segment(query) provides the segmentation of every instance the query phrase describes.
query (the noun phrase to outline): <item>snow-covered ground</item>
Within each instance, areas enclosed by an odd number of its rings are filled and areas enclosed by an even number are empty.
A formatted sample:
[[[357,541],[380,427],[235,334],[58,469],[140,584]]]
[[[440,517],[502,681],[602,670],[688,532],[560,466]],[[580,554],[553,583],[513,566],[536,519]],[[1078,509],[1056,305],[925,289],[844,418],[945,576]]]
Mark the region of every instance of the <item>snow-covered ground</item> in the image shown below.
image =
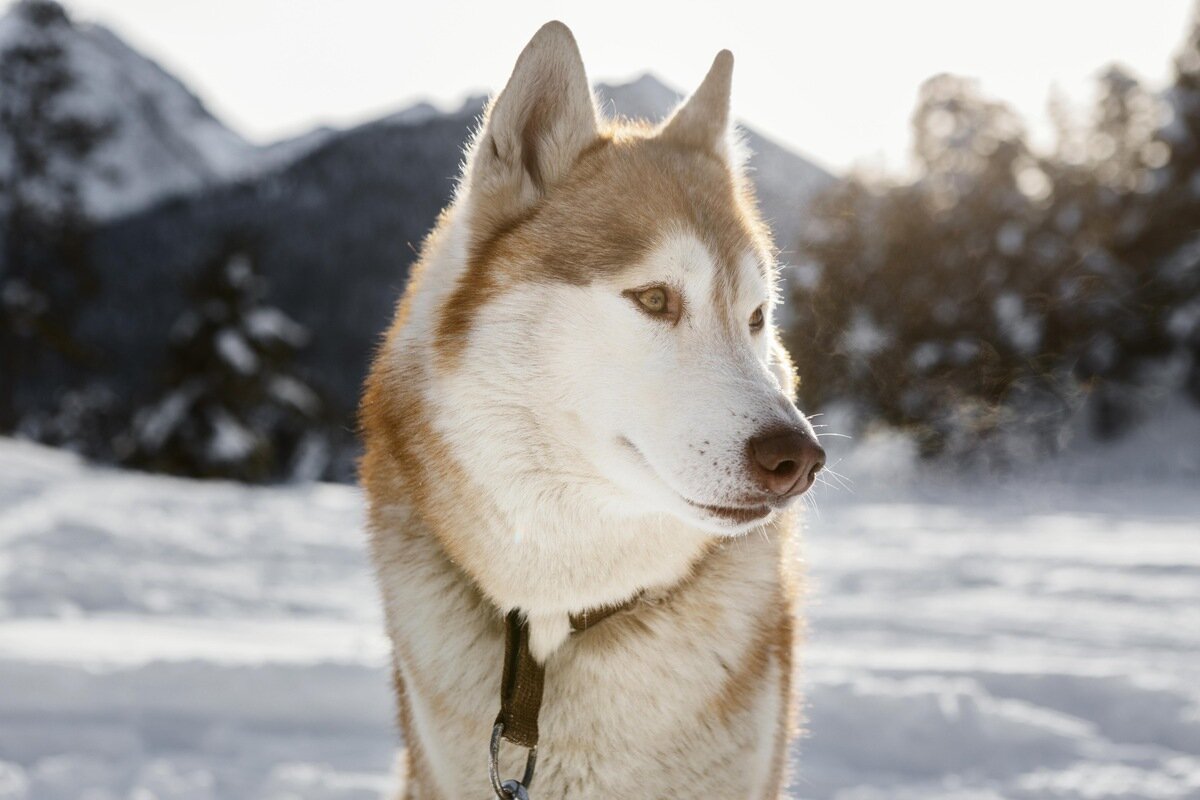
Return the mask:
[[[806,548],[812,582],[811,639],[805,652],[808,734],[796,747],[793,795],[811,800],[1200,798],[1200,468],[1200,447],[1179,446],[1179,433],[1167,425],[1154,440],[1091,452],[1071,469],[1044,464],[1022,478],[918,479],[885,447],[861,448],[836,467],[856,479],[853,491],[823,488],[809,517]],[[68,454],[0,439],[0,798],[7,800],[189,800],[377,798],[385,788],[395,740],[384,640],[363,550],[360,495],[353,489],[326,485],[267,489],[149,477],[86,466]]]

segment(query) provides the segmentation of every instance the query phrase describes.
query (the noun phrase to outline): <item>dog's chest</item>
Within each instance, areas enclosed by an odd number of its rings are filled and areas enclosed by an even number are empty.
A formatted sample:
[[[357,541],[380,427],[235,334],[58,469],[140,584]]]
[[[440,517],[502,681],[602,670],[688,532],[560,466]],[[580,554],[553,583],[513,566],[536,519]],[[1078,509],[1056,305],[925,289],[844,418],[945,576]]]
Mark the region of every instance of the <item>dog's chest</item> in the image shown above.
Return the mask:
[[[780,571],[780,549],[773,540],[761,538],[732,541],[706,559],[692,579],[655,602],[642,602],[572,637],[546,662],[535,797],[675,797],[680,786],[694,780],[706,781],[706,792],[723,785],[734,797],[761,796],[770,782],[779,745],[786,733],[791,638],[790,605]],[[498,705],[504,645],[501,615],[417,536],[392,539],[403,552],[377,553],[397,668],[405,690],[405,728],[415,755],[410,777],[416,797],[487,798],[487,744]],[[525,752],[506,745],[501,749],[504,775],[519,776]]]

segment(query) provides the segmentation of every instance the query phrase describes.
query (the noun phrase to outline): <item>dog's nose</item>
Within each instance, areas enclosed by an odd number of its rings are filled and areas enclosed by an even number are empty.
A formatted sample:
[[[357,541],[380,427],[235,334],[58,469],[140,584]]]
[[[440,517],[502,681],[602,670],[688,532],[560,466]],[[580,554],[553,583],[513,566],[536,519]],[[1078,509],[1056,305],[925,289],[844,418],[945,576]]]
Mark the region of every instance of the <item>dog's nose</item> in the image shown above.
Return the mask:
[[[751,439],[749,443],[750,471],[755,481],[765,490],[780,497],[789,497],[801,494],[815,482],[816,476],[825,464],[825,452],[808,431],[798,427],[788,427],[769,430]]]

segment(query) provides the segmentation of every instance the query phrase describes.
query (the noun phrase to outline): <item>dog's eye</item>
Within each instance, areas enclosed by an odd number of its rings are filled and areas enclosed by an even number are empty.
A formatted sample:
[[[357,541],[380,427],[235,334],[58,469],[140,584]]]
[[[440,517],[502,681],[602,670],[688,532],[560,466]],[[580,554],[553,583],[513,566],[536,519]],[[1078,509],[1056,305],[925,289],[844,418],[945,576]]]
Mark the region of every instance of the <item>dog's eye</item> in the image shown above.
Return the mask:
[[[665,285],[654,285],[652,286],[629,290],[622,293],[637,304],[638,309],[651,316],[674,324],[679,321],[682,313],[682,299],[677,292]]]
[[[642,291],[637,295],[637,299],[641,306],[647,311],[651,313],[657,314],[665,312],[668,302],[667,291],[661,287],[652,287]]]
[[[765,322],[763,307],[759,306],[752,314],[749,321],[749,325],[751,332],[757,333],[763,329]]]

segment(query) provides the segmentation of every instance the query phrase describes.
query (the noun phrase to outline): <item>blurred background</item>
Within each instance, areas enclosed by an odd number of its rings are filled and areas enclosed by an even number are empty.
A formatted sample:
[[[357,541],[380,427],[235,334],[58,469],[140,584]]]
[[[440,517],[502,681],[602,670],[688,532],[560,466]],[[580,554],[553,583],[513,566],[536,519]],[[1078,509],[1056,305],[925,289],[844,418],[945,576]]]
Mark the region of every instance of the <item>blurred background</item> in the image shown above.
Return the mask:
[[[821,426],[833,467],[808,512],[813,598],[808,680],[810,736],[796,748],[796,798],[1200,798],[1200,25],[1190,0],[1030,3],[708,3],[411,7],[373,2],[19,0],[0,15],[0,798],[378,798],[393,747],[383,641],[361,539],[354,479],[356,401],[366,366],[427,230],[452,193],[466,138],[529,35],[550,17],[572,25],[606,112],[658,120],[697,82],[720,47],[736,52],[734,105],[752,156],[748,165],[783,264],[780,323],[801,375],[800,404]]]
[[[450,195],[466,137],[486,98],[461,92],[503,78],[540,8],[465,33],[449,8],[393,45],[383,37],[373,58],[349,55],[371,5],[340,10],[336,24],[312,8],[248,3],[244,25],[226,37],[223,18],[202,37],[203,7],[118,0],[82,6],[145,37],[145,50],[54,3],[26,2],[10,7],[0,30],[0,234],[3,238],[0,430],[107,461],[180,474],[263,481],[315,477],[352,479],[354,408],[365,365],[424,234]],[[1089,433],[1114,438],[1137,426],[1153,400],[1200,396],[1200,72],[1200,42],[1186,3],[1163,3],[1127,14],[1050,11],[1048,23],[1076,27],[1037,33],[1038,8],[967,11],[937,4],[904,12],[859,4],[882,20],[823,19],[796,6],[792,39],[776,48],[721,28],[729,13],[697,8],[698,30],[663,61],[680,79],[674,86],[633,65],[658,58],[650,19],[635,38],[613,17],[575,23],[593,70],[627,73],[597,88],[608,111],[656,119],[667,113],[725,39],[741,56],[736,99],[744,117],[752,174],[785,264],[783,322],[802,375],[802,408],[843,407],[842,434],[881,424],[911,432],[923,454],[1026,459],[1064,446],[1068,422],[1086,413]],[[209,111],[183,73],[168,71],[176,47],[199,81],[260,135],[250,139]],[[943,24],[933,42],[945,61],[987,74],[920,73],[931,61],[923,40],[906,41],[896,30]],[[1152,83],[1121,61],[1094,61],[1105,42],[1152,72]],[[1029,115],[985,87],[1013,88]],[[384,112],[376,108],[424,92],[429,99]],[[756,110],[772,122],[770,137],[755,126]],[[405,25],[394,9],[375,23]],[[270,25],[295,31],[295,42],[271,33]],[[816,30],[855,31],[853,36],[813,36]]]

